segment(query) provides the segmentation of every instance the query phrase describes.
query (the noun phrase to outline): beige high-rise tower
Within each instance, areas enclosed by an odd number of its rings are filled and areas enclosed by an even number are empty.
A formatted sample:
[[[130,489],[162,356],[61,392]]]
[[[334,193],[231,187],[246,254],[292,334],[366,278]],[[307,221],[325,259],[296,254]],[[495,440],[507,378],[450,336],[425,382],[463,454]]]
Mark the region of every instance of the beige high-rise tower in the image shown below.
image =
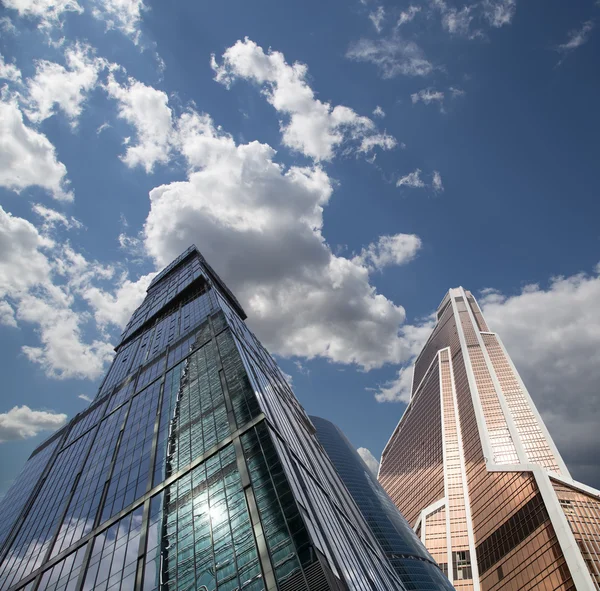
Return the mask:
[[[437,310],[437,324],[415,364],[410,403],[383,452],[378,479],[459,591],[600,590],[600,492],[573,480],[498,335],[489,331],[478,305],[470,292],[460,288],[450,289]]]

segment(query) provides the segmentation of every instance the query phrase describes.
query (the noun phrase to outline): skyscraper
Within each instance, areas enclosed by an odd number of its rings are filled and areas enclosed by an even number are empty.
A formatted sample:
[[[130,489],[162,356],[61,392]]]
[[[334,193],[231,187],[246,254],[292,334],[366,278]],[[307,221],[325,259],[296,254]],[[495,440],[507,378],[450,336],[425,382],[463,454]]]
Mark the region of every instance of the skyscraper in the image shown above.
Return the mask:
[[[310,416],[311,421],[315,425],[317,438],[324,448],[351,495],[356,502],[360,510],[399,577],[408,589],[419,591],[432,590],[448,591],[454,589],[441,571],[416,535],[355,449],[340,429],[331,422],[319,417]]]
[[[238,302],[195,247],[191,247],[152,280],[145,299],[123,331],[113,362],[92,404],[36,449],[0,506],[0,591],[156,590],[253,591],[400,590],[404,588],[315,437],[313,427],[275,362],[245,325],[246,315]]]
[[[445,567],[457,590],[600,590],[600,492],[573,480],[498,335],[489,330],[478,305],[470,292],[460,288],[450,290],[438,308],[435,328],[415,363],[410,403],[383,451],[378,479],[415,530],[435,559]]]

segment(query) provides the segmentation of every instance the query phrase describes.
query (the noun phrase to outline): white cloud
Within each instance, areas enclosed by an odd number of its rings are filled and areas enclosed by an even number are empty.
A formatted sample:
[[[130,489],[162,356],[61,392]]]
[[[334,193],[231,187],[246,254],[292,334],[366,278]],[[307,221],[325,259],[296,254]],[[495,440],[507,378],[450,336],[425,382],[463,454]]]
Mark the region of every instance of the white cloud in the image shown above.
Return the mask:
[[[112,357],[114,351],[107,341],[95,339],[88,343],[83,340],[82,329],[89,317],[85,312],[77,312],[74,306],[74,297],[79,289],[90,281],[93,276],[108,276],[101,268],[91,271],[86,261],[67,246],[61,246],[42,234],[27,220],[9,214],[0,207],[0,298],[9,298],[16,312],[16,321],[34,324],[41,346],[22,346],[24,354],[32,361],[40,365],[48,376],[59,378],[96,378],[101,375],[106,364]]]
[[[380,270],[387,266],[394,265],[401,265],[413,260],[422,244],[420,238],[413,234],[398,234],[389,236],[380,236],[377,243],[372,243],[362,250],[359,256],[354,257],[353,261],[362,266],[365,266],[373,270]]]
[[[491,26],[498,28],[511,23],[516,11],[516,0],[484,0],[483,5],[484,17],[487,19]]]
[[[12,327],[17,327],[17,323],[15,318],[14,311],[10,304],[4,300],[0,300],[0,325]]]
[[[76,0],[3,0],[3,4],[8,8],[16,10],[21,17],[33,18],[39,21],[40,28],[48,29],[54,26],[61,26],[60,18],[66,13],[71,12],[82,14],[83,9]]]
[[[600,486],[600,467],[597,450],[600,446],[600,398],[599,394],[600,374],[600,264],[593,273],[554,278],[546,289],[536,285],[526,285],[518,295],[508,296],[489,289],[480,301],[490,330],[498,332],[574,476],[596,487]]]
[[[573,51],[587,42],[594,27],[593,21],[586,21],[579,29],[571,30],[568,35],[569,36],[568,40],[557,48],[559,52],[566,53]]]
[[[413,325],[406,325],[402,327],[402,335],[410,354],[407,362],[398,371],[396,378],[376,388],[372,388],[367,390],[374,392],[375,399],[379,402],[399,402],[408,403],[410,399],[413,373],[414,367],[412,364],[421,351],[429,337],[435,325],[435,313]]]
[[[98,135],[99,135],[104,131],[112,127],[108,122],[104,122],[97,128],[96,133]]]
[[[432,187],[436,192],[440,192],[444,191],[441,175],[438,171],[434,171],[433,176],[432,183]]]
[[[4,57],[0,53],[0,79],[4,79],[13,82],[19,82],[21,79],[21,73],[19,69],[13,64],[5,62]]]
[[[412,41],[405,41],[396,35],[388,38],[375,40],[362,39],[350,46],[346,54],[347,59],[372,63],[377,66],[383,78],[392,78],[399,75],[416,76],[426,76],[433,71],[433,66],[426,58],[420,47]]]
[[[308,358],[321,357],[340,363],[354,363],[369,370],[389,362],[400,362],[406,357],[405,342],[397,331],[404,319],[404,310],[376,292],[369,280],[369,268],[333,253],[322,236],[323,211],[332,193],[332,181],[319,166],[286,168],[274,162],[275,151],[269,146],[258,142],[237,145],[231,136],[215,127],[210,117],[190,111],[182,116],[176,127],[175,144],[188,162],[188,180],[159,186],[150,192],[151,207],[144,229],[145,248],[159,266],[165,265],[192,243],[196,244],[238,297],[249,314],[250,324],[267,347],[275,354]]]
[[[395,379],[375,389],[375,399],[379,402],[403,402],[407,404],[410,400],[413,370],[413,366],[401,368],[398,373]]]
[[[357,451],[369,470],[373,473],[373,475],[377,476],[379,468],[379,462],[367,448],[361,447],[357,449]]]
[[[383,24],[385,17],[385,11],[383,6],[379,6],[375,11],[369,14],[369,18],[378,33],[382,32]]]
[[[453,98],[458,98],[463,96],[467,93],[464,90],[456,87],[448,87],[452,97]]]
[[[84,394],[80,394],[79,396],[78,394],[78,398],[87,402],[92,402],[93,398],[92,398],[89,396]]]
[[[47,60],[37,60],[36,65],[36,73],[28,82],[28,96],[26,114],[30,120],[37,123],[46,119],[53,115],[55,105],[62,110],[74,127],[80,115],[87,93],[95,87],[101,70],[108,66],[107,60],[94,56],[94,50],[88,45],[77,43],[65,51],[65,60],[67,67]]]
[[[226,50],[219,66],[213,54],[211,63],[215,73],[215,80],[229,87],[234,80],[240,78],[252,81],[261,86],[268,102],[279,112],[288,116],[288,122],[281,122],[282,140],[284,145],[317,160],[330,160],[339,146],[359,142],[360,151],[370,150],[377,146],[385,150],[393,148],[397,142],[390,136],[378,133],[372,120],[364,116],[360,116],[350,108],[340,105],[333,107],[328,103],[316,99],[313,91],[306,81],[307,66],[297,62],[290,66],[282,53],[275,51],[264,52],[260,46],[247,38],[243,41],[238,41]]]
[[[135,263],[142,262],[146,254],[143,242],[143,236],[133,236],[129,235],[124,232],[121,232],[118,237],[119,248],[125,253],[132,257],[132,262]]]
[[[23,189],[32,186],[39,186],[49,191],[58,200],[73,200],[73,194],[65,190],[66,180],[66,166],[57,160],[55,149],[46,136],[25,125],[22,114],[15,99],[3,98],[0,102],[0,186],[19,192]]]
[[[13,407],[10,411],[0,414],[0,443],[8,441],[28,439],[35,436],[42,431],[54,431],[66,424],[67,419],[67,415],[50,411],[35,411],[24,405]]]
[[[17,34],[17,30],[15,26],[11,20],[8,16],[0,17],[0,30],[8,34],[15,35]]]
[[[136,308],[142,303],[149,285],[156,273],[150,273],[133,282],[124,275],[114,288],[112,293],[91,285],[84,287],[81,291],[81,295],[90,305],[94,312],[95,319],[99,327],[104,328],[110,325],[122,328],[126,325]]]
[[[372,114],[376,117],[384,118],[386,115],[386,114],[382,108],[381,106],[377,105]]]
[[[396,185],[397,187],[404,186],[411,188],[421,188],[425,187],[425,182],[420,178],[421,172],[420,168],[416,170],[397,180]]]
[[[74,216],[69,217],[57,211],[42,205],[43,204],[33,204],[32,209],[43,221],[42,229],[47,232],[59,225],[62,225],[66,230],[75,229],[80,229],[84,226],[80,221],[73,217]]]
[[[94,0],[94,6],[92,10],[93,16],[100,20],[105,21],[107,29],[116,29],[129,36],[137,46],[140,41],[141,31],[142,13],[148,8],[142,0]]]
[[[127,84],[119,84],[111,73],[107,81],[106,89],[110,97],[117,100],[119,117],[125,120],[135,129],[138,143],[128,144],[126,152],[122,159],[130,167],[142,165],[149,174],[156,164],[164,164],[169,161],[172,126],[172,114],[168,104],[168,98],[166,94],[132,78],[128,79]]]
[[[411,94],[411,99],[413,104],[416,104],[418,102],[422,102],[425,104],[430,104],[436,102],[442,106],[444,99],[444,92],[434,90],[430,88],[426,88],[428,89],[423,89],[415,93]]]
[[[87,319],[85,314],[78,313],[71,308],[72,300],[58,301],[46,294],[41,296],[29,293],[21,298],[17,313],[17,320],[37,325],[41,346],[23,346],[22,350],[29,360],[39,365],[48,377],[60,379],[75,378],[98,378],[103,374],[106,364],[110,362],[114,354],[112,346],[107,341],[95,339],[90,343],[83,342],[82,326]]]
[[[411,5],[407,10],[401,12],[396,26],[398,27],[412,21],[421,10],[420,6]]]
[[[471,30],[471,24],[475,17],[473,12],[477,5],[476,4],[463,6],[460,10],[455,7],[448,7],[446,0],[433,0],[432,3],[435,8],[439,10],[441,17],[442,26],[446,31],[452,35],[461,36],[473,39],[482,35],[481,31],[477,30]]]
[[[363,137],[357,149],[359,153],[369,154],[377,147],[387,150],[393,149],[397,144],[396,139],[385,132],[380,134],[375,134]],[[377,154],[373,154],[374,159]]]

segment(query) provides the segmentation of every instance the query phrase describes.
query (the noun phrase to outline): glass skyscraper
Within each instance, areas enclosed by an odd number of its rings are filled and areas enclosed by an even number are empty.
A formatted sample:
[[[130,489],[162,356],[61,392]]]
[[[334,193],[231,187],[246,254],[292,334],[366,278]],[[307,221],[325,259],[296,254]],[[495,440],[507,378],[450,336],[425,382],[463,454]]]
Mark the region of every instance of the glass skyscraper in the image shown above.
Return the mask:
[[[439,564],[444,566],[456,589],[480,591],[569,590],[585,591],[600,590],[600,492],[573,480],[498,335],[490,331],[473,294],[459,287],[448,292],[438,308],[435,328],[415,363],[410,403],[383,452],[378,479]]]
[[[246,316],[239,303],[195,247],[191,247],[152,280],[145,299],[124,329],[112,364],[91,405],[38,447],[0,504],[0,591],[127,591],[132,590],[267,591],[384,591],[405,589],[316,438],[314,428],[272,358],[243,323]]]
[[[309,416],[316,429],[317,438],[325,450],[395,570],[407,589],[424,591],[429,590],[452,591],[453,587],[394,504],[345,435],[336,425],[320,417]]]

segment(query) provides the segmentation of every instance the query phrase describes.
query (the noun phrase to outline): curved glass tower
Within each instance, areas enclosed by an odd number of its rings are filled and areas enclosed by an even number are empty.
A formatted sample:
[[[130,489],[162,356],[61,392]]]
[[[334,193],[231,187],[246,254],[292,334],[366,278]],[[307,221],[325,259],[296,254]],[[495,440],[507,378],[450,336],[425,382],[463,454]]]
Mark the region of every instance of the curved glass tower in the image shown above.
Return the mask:
[[[314,416],[309,416],[316,429],[317,438],[322,445],[398,575],[408,590],[453,590],[452,586],[382,487],[366,465],[356,450],[340,429],[330,421]]]

